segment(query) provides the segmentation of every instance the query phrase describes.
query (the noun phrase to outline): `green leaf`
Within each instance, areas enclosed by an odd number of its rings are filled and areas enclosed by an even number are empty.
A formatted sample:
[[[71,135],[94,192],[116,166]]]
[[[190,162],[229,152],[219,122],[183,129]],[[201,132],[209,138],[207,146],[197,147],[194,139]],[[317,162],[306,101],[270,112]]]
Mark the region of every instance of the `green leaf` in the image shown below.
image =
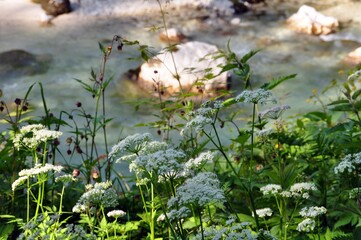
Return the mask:
[[[326,105],[330,106],[334,105],[343,104],[349,103],[350,102],[346,99],[339,99],[341,100],[337,100],[332,102]]]
[[[260,49],[256,50],[253,50],[244,55],[241,59],[242,64],[243,63],[247,63],[246,62],[260,51]]]
[[[283,82],[288,80],[293,79],[298,75],[296,74],[292,74],[290,75],[281,77],[273,79],[269,82],[262,85],[261,88],[262,88],[266,90],[270,90],[274,88]]]
[[[102,43],[98,42],[99,47],[103,54],[106,54],[106,49]]]
[[[361,89],[359,89],[355,91],[352,95],[352,99],[355,100],[357,97],[358,99],[358,97],[361,93]]]

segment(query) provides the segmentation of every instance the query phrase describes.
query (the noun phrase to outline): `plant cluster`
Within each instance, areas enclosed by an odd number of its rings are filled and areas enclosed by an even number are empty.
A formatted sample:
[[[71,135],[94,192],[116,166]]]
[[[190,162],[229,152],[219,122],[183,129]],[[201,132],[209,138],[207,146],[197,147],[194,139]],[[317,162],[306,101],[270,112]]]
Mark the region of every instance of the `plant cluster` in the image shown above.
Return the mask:
[[[39,83],[45,116],[30,118],[31,106],[29,96],[35,84],[31,86],[23,98],[18,98],[12,103],[1,100],[2,123],[8,127],[1,135],[0,164],[0,239],[218,239],[359,239],[361,235],[361,188],[360,184],[361,148],[360,90],[358,83],[361,79],[361,69],[352,71],[341,87],[336,84],[322,92],[338,87],[342,94],[327,102],[315,90],[310,98],[321,104],[320,111],[314,111],[291,117],[282,116],[292,106],[278,105],[272,90],[285,81],[293,79],[295,74],[273,79],[254,89],[252,81],[252,73],[248,60],[258,52],[255,50],[239,58],[231,49],[229,43],[226,51],[221,50],[215,57],[223,57],[228,61],[219,72],[232,71],[235,79],[243,83],[244,87],[240,93],[226,92],[209,99],[203,98],[203,90],[197,94],[185,92],[180,85],[180,91],[170,98],[166,98],[159,89],[156,104],[153,98],[142,106],[136,105],[137,110],[142,107],[158,109],[157,121],[138,125],[160,135],[145,133],[126,136],[109,148],[107,128],[111,120],[106,117],[106,91],[113,78],[106,77],[106,64],[116,43],[119,51],[125,46],[138,46],[142,57],[147,61],[150,56],[146,46],[116,36],[108,47],[99,44],[103,57],[99,74],[91,71],[90,83],[81,80],[77,80],[91,96],[96,107],[94,113],[88,113],[85,106],[79,102],[75,103],[75,110],[53,113],[48,109],[43,87]],[[117,166],[125,161],[128,165],[131,177],[127,179],[118,172]],[[196,81],[199,88],[209,79]],[[60,148],[62,143],[66,148]]]

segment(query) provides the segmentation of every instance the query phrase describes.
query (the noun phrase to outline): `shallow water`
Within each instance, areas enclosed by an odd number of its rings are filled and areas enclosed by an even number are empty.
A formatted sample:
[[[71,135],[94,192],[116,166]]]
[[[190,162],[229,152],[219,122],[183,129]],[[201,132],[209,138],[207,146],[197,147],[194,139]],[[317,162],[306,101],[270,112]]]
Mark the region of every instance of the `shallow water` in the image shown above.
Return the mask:
[[[352,41],[337,40],[326,42],[315,36],[310,36],[294,32],[286,26],[282,17],[274,18],[241,17],[241,26],[232,26],[228,23],[220,22],[209,24],[199,20],[177,21],[170,18],[170,27],[178,27],[193,40],[208,42],[225,49],[229,39],[232,48],[237,54],[242,55],[253,49],[263,49],[250,61],[253,69],[253,80],[256,86],[277,77],[297,73],[296,79],[284,83],[275,89],[275,93],[281,104],[289,104],[292,108],[289,114],[301,113],[316,107],[306,101],[314,88],[321,90],[335,78],[340,82],[346,77],[338,75],[338,71],[348,69],[340,63],[345,56],[360,45],[360,33],[354,25],[348,25],[355,37]],[[159,42],[158,33],[149,31],[149,27],[159,22],[150,19],[145,23],[132,19],[118,18],[112,19],[108,18],[83,20],[79,18],[79,22],[71,24],[56,24],[51,27],[41,27],[30,22],[21,26],[8,24],[5,31],[1,30],[0,43],[0,52],[15,49],[23,49],[36,54],[49,54],[53,56],[53,61],[50,69],[46,74],[12,79],[2,79],[0,87],[4,93],[4,98],[11,101],[17,97],[22,97],[30,85],[36,82],[42,82],[44,87],[48,106],[55,114],[64,109],[69,111],[75,107],[75,103],[79,101],[91,111],[95,108],[90,97],[73,78],[85,80],[89,79],[91,67],[98,73],[102,57],[98,47],[98,42],[109,42],[116,33],[129,40],[138,40],[143,44],[152,46],[155,52],[165,46]],[[150,112],[136,112],[132,107],[125,103],[134,93],[122,77],[127,70],[136,68],[141,61],[130,61],[126,58],[139,56],[134,47],[125,47],[120,53],[114,50],[108,62],[106,76],[114,76],[114,83],[109,90],[107,104],[108,117],[115,117],[110,126],[112,133],[110,143],[115,143],[116,139],[135,132],[143,132],[145,129],[133,128],[134,124],[151,120]],[[41,99],[39,95],[39,88],[35,87],[30,97],[30,103],[37,107],[41,106]],[[233,86],[236,91],[240,91],[239,84],[234,81]],[[348,32],[346,27],[342,32]]]

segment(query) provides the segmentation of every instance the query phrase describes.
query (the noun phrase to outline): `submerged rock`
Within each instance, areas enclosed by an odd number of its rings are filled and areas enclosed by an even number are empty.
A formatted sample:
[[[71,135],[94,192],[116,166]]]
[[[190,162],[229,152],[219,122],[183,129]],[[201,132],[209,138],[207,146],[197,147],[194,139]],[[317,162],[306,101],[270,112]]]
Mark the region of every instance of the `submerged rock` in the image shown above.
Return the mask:
[[[11,50],[4,52],[0,53],[0,78],[6,78],[26,76],[40,74],[44,73],[48,70],[50,63],[52,59],[49,55],[35,55],[30,53],[23,50]]]
[[[345,63],[349,65],[355,66],[359,64],[361,64],[361,47],[358,48],[348,54],[343,61]]]
[[[288,17],[287,22],[294,30],[301,32],[314,35],[322,35],[329,34],[336,31],[339,25],[339,23],[337,19],[333,17],[323,15],[323,14],[316,11],[315,8],[305,5],[304,5],[299,8],[298,12],[294,14],[289,18]]]
[[[42,0],[41,2],[41,6],[44,10],[46,14],[47,15],[52,16],[56,16],[67,13],[71,12],[71,5],[69,0]]]
[[[177,45],[177,49],[171,54],[170,52],[164,52],[159,54],[142,65],[141,65],[138,77],[138,82],[142,88],[166,94],[172,94],[180,91],[180,85],[184,92],[197,92],[201,91],[208,95],[214,95],[217,90],[226,89],[228,84],[228,78],[229,76],[227,72],[220,74],[221,68],[220,66],[226,64],[226,60],[222,58],[215,59],[211,56],[219,50],[216,46],[201,42],[194,41]]]

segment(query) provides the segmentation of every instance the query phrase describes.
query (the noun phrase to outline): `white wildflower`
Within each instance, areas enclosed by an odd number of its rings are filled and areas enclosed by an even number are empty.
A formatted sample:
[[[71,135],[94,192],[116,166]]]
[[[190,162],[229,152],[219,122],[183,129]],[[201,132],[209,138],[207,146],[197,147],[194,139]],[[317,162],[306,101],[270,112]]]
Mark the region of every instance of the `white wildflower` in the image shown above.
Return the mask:
[[[15,134],[13,141],[15,147],[18,149],[23,146],[30,149],[34,149],[40,145],[42,143],[47,141],[56,139],[62,135],[62,132],[49,130],[45,128],[46,127],[40,124],[34,124],[32,125],[28,125],[21,128],[19,133]]]
[[[152,139],[151,135],[149,133],[141,134],[138,133],[127,137],[120,141],[115,145],[112,148],[111,152],[109,153],[109,157],[113,157],[119,154],[130,153],[136,153],[140,151],[144,143],[147,142],[151,141]]]
[[[224,101],[216,100],[218,101],[214,101],[214,108],[216,109],[220,109],[224,107],[223,102]]]
[[[171,209],[176,206],[188,206],[191,204],[195,206],[203,207],[207,205],[212,203],[219,204],[223,204],[225,198],[222,190],[220,187],[220,183],[215,173],[208,172],[201,172],[194,177],[190,179],[186,180],[185,184],[178,188],[175,196],[168,200],[168,205]]]
[[[293,197],[299,197],[307,199],[309,198],[309,191],[316,191],[317,189],[316,185],[313,183],[301,182],[303,183],[297,183],[291,186],[290,191]]]
[[[261,218],[265,218],[267,216],[272,216],[273,212],[272,209],[268,208],[264,208],[262,209],[258,209],[256,210],[256,214]]]
[[[259,104],[264,105],[269,102],[276,103],[277,103],[276,99],[272,97],[272,92],[261,88],[253,91],[251,90],[244,90],[242,93],[235,97],[235,101],[238,102],[243,102],[248,103]]]
[[[292,197],[292,193],[289,191],[283,191],[279,194],[283,197],[289,198]]]
[[[156,221],[159,222],[160,222],[164,221],[166,217],[165,214],[160,214],[162,215],[159,215]]]
[[[309,232],[313,231],[316,225],[316,224],[315,220],[314,220],[310,218],[307,218],[305,219],[301,222],[299,223],[297,227],[297,231],[302,232]]]
[[[282,190],[282,189],[281,185],[275,184],[268,184],[268,185],[261,187],[260,190],[263,194],[264,195],[269,195],[267,194],[275,195],[281,192]]]
[[[313,218],[314,218],[320,215],[326,214],[327,210],[325,207],[321,206],[322,207],[313,206],[311,207],[305,207],[301,209],[300,214],[302,217]]]
[[[89,207],[103,206],[104,208],[109,207],[113,207],[117,205],[118,203],[118,196],[114,188],[112,188],[112,184],[110,181],[106,181],[108,182],[95,183],[93,187],[88,186],[87,191],[80,198],[77,203],[73,208],[73,212],[85,211],[84,210],[84,206]]]
[[[24,169],[19,172],[19,176],[26,176],[30,177],[45,173],[52,171],[59,172],[63,169],[63,166],[58,166],[46,163],[43,167],[42,164],[37,164],[33,167],[35,168],[28,169]]]
[[[20,177],[13,182],[12,185],[12,191],[16,191],[15,190],[18,186],[23,184],[25,181],[29,179],[29,176],[24,176]]]
[[[290,106],[288,105],[280,105],[282,106],[277,106],[266,110],[261,112],[258,114],[259,118],[267,118],[274,119],[274,120],[279,118],[285,110],[290,109]]]
[[[180,162],[187,156],[183,152],[170,148],[171,149],[162,150],[151,153],[144,155],[140,155],[131,163],[129,167],[130,171],[134,171],[138,174],[142,174],[144,172],[153,173],[159,176],[166,178],[174,178],[180,176],[180,172],[184,171],[184,165]]]
[[[118,217],[122,217],[126,215],[126,212],[125,212],[121,210],[114,210],[107,213],[108,218],[109,217],[118,218]]]
[[[361,192],[361,188],[355,188],[351,189],[349,193],[349,197],[350,199],[354,199],[358,197],[359,196]]]
[[[207,152],[202,152],[199,156],[193,159],[193,158],[188,160],[185,164],[185,166],[187,170],[198,169],[204,165],[204,164],[208,162],[212,162],[214,158],[215,154],[209,151],[205,151]]]
[[[339,164],[335,167],[334,172],[337,174],[342,173],[346,171],[350,173],[354,171],[356,168],[355,164],[356,165],[357,165],[361,164],[361,152],[359,153],[353,154],[349,154],[344,157]]]
[[[55,178],[55,182],[61,182],[65,183],[70,182],[77,181],[77,178],[73,177],[73,175],[71,174],[64,174],[66,175],[62,175]]]

